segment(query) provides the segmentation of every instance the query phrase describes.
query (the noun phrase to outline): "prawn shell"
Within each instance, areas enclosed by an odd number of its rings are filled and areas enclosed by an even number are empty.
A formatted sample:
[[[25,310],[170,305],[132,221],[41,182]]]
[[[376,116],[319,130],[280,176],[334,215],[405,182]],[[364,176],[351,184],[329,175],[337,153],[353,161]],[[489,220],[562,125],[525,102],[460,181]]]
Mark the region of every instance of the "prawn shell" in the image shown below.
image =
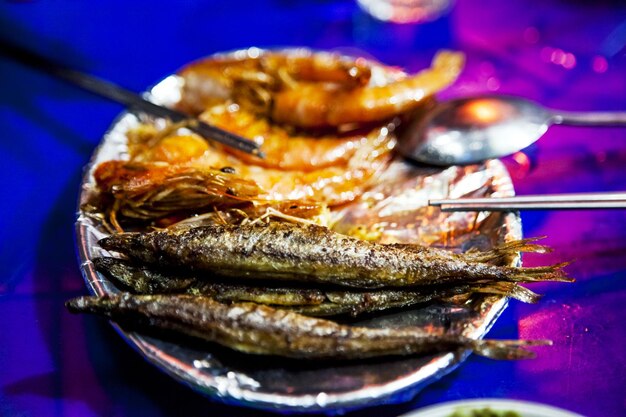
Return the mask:
[[[260,50],[253,48],[246,53],[222,54],[198,60],[182,68],[178,73],[183,81],[182,98],[177,104],[178,108],[193,114],[199,113],[207,107],[241,96],[246,84],[254,84],[270,90],[275,89],[282,82],[293,83],[301,81],[310,82],[324,82],[351,87],[364,86],[369,82],[371,75],[371,68],[368,61],[361,58],[352,58],[335,53],[321,52],[314,52],[303,48],[287,52]]]

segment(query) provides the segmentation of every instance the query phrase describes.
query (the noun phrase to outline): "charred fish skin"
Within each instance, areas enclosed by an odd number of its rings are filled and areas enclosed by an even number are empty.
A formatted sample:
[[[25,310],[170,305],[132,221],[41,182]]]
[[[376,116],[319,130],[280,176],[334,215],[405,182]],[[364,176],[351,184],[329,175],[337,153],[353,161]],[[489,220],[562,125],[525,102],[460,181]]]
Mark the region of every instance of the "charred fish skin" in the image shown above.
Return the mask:
[[[168,294],[173,293],[209,296],[221,302],[246,301],[292,309],[293,311],[312,316],[328,316],[346,314],[357,315],[363,313],[408,306],[462,294],[468,294],[473,290],[469,284],[449,288],[435,289],[430,288],[419,291],[393,290],[347,291],[325,291],[313,288],[263,287],[248,285],[219,283],[197,277],[174,275],[165,271],[157,271],[147,267],[134,264],[130,261],[116,258],[97,258],[93,261],[96,269],[121,287],[135,294]]]
[[[222,282],[214,281],[212,277],[205,277],[201,280],[198,276],[177,274],[171,271],[161,271],[122,259],[106,257],[93,259],[96,269],[117,284],[135,294],[167,294],[174,293],[210,296],[220,301],[251,301],[265,304],[289,306],[310,305],[320,304],[328,299],[325,293],[318,289],[259,286],[245,285],[234,283],[227,284]]]
[[[493,265],[474,260],[479,258],[476,254],[462,255],[416,245],[373,243],[338,234],[323,226],[273,222],[268,224],[240,225],[212,225],[177,231],[168,231],[145,233],[124,233],[110,236],[101,240],[100,245],[105,249],[119,252],[131,258],[147,264],[185,268],[191,271],[211,272],[226,276],[253,277],[271,279],[287,279],[330,283],[365,288],[439,284],[456,282],[503,281],[569,280],[560,271],[561,265],[538,268],[521,268]],[[526,245],[526,250],[531,251],[534,245]]]
[[[116,321],[148,323],[152,326],[181,333],[219,344],[246,353],[313,359],[361,359],[384,356],[409,355],[419,355],[463,349],[470,349],[479,354],[496,359],[518,359],[534,357],[534,353],[524,349],[526,345],[545,344],[545,341],[532,342],[524,341],[481,341],[416,327],[397,329],[382,329],[346,326],[331,321],[308,317],[288,311],[251,303],[235,303],[227,305],[206,297],[186,295],[135,295],[124,293],[115,296],[95,297],[80,297],[67,302],[66,306],[72,313],[91,313],[106,316]]]
[[[221,302],[248,301],[264,304],[291,308],[299,313],[315,316],[327,316],[345,314],[355,315],[393,308],[399,308],[462,296],[468,297],[475,293],[487,293],[509,296],[525,302],[536,302],[538,298],[536,294],[514,283],[463,284],[450,286],[430,286],[422,288],[412,287],[408,289],[346,290],[325,290],[313,288],[274,286],[256,286],[222,282],[211,282],[211,278],[186,275],[176,275],[170,271],[158,271],[151,268],[134,264],[130,261],[116,258],[95,258],[93,262],[97,270],[112,280],[122,288],[129,289],[135,294],[154,294],[183,293],[210,296]]]
[[[105,257],[93,258],[94,267],[117,284],[133,293],[138,294],[177,293],[181,293],[187,291],[196,283],[195,279],[189,277],[177,276],[173,277],[169,274],[165,274],[146,267],[132,264],[127,261],[115,258]]]

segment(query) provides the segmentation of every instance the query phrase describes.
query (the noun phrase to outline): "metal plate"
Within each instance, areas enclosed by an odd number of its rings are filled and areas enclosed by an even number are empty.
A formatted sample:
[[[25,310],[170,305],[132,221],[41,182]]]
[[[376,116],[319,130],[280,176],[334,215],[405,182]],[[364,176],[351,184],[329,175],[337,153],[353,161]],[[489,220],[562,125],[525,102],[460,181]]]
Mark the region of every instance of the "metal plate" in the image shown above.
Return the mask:
[[[151,363],[194,389],[226,403],[291,412],[344,410],[386,403],[395,403],[409,400],[422,388],[452,370],[468,355],[466,351],[414,358],[388,358],[364,361],[330,362],[311,362],[259,357],[237,353],[215,345],[199,345],[173,340],[164,340],[119,329],[120,334]],[[379,178],[378,184],[357,201],[334,213],[338,220],[336,228],[340,232],[355,225],[382,226],[379,240],[386,242],[409,242],[447,247],[461,252],[475,246],[484,249],[506,240],[521,238],[520,216],[513,214],[459,213],[445,214],[426,206],[428,198],[470,196],[509,196],[514,194],[510,178],[500,161],[490,161],[483,165],[442,169],[417,168],[398,158]],[[485,334],[506,306],[507,299],[494,296],[479,296],[466,305],[433,305],[368,317],[358,325],[381,327],[432,324],[444,326],[450,331],[477,338]],[[79,213],[76,229],[81,269],[89,291],[97,295],[116,293],[118,289],[94,269],[91,259],[107,254],[96,242],[107,234],[95,220]],[[147,117],[125,112],[114,122],[86,168],[80,199],[84,203],[95,190],[91,171],[100,161],[126,158],[126,143],[125,132]],[[149,92],[155,101],[166,105],[175,103],[180,97],[181,80],[176,75],[165,78]],[[260,50],[237,51],[232,55],[245,57]]]

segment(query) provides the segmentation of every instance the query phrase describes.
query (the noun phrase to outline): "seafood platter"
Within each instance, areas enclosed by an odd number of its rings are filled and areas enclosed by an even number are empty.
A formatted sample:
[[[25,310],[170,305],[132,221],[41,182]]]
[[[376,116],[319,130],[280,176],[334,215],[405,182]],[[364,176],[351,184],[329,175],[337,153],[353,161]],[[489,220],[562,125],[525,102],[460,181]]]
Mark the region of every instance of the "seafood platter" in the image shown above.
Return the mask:
[[[263,158],[205,140],[188,129],[191,122],[174,123],[129,110],[115,120],[84,173],[76,232],[82,271],[91,295],[70,300],[67,305],[71,312],[94,313],[111,319],[121,335],[151,363],[196,390],[225,403],[290,412],[343,410],[409,400],[423,387],[457,367],[471,352],[495,359],[520,359],[534,356],[531,347],[548,341],[491,340],[482,338],[509,302],[536,302],[539,296],[520,283],[568,280],[559,264],[525,269],[520,262],[520,252],[545,252],[547,248],[521,236],[520,217],[514,213],[444,213],[426,204],[430,198],[508,196],[514,193],[506,168],[496,159],[479,165],[432,168],[411,164],[393,151],[409,121],[430,109],[436,93],[452,84],[462,70],[463,55],[445,50],[436,54],[430,67],[413,74],[369,60],[301,49],[270,51],[251,48],[197,60],[156,84],[147,94],[154,102],[182,110],[210,124],[259,143]]]

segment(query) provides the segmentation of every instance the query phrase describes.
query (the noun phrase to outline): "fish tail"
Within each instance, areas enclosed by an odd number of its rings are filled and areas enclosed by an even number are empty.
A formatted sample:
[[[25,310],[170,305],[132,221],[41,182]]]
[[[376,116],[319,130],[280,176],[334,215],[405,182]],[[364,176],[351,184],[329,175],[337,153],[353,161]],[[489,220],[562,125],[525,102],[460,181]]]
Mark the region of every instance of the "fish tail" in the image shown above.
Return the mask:
[[[533,243],[534,242],[544,238],[542,237],[535,237],[533,238],[529,238],[507,242],[491,249],[487,251],[481,252],[480,251],[467,253],[468,260],[476,262],[487,263],[507,263],[512,256],[516,256],[520,253],[548,253],[553,250],[549,247]]]
[[[513,268],[512,274],[509,276],[510,281],[521,282],[541,282],[545,281],[564,282],[572,282],[575,280],[566,274],[562,269],[571,263],[569,262],[563,262],[547,266],[537,267],[527,267]]]
[[[500,360],[508,360],[531,359],[536,357],[535,352],[528,350],[527,347],[552,345],[552,341],[548,340],[471,340],[470,347],[474,353],[488,358]]]
[[[512,298],[522,302],[531,303],[537,303],[542,296],[514,282],[493,282],[479,287],[473,291],[480,293],[501,295]]]

